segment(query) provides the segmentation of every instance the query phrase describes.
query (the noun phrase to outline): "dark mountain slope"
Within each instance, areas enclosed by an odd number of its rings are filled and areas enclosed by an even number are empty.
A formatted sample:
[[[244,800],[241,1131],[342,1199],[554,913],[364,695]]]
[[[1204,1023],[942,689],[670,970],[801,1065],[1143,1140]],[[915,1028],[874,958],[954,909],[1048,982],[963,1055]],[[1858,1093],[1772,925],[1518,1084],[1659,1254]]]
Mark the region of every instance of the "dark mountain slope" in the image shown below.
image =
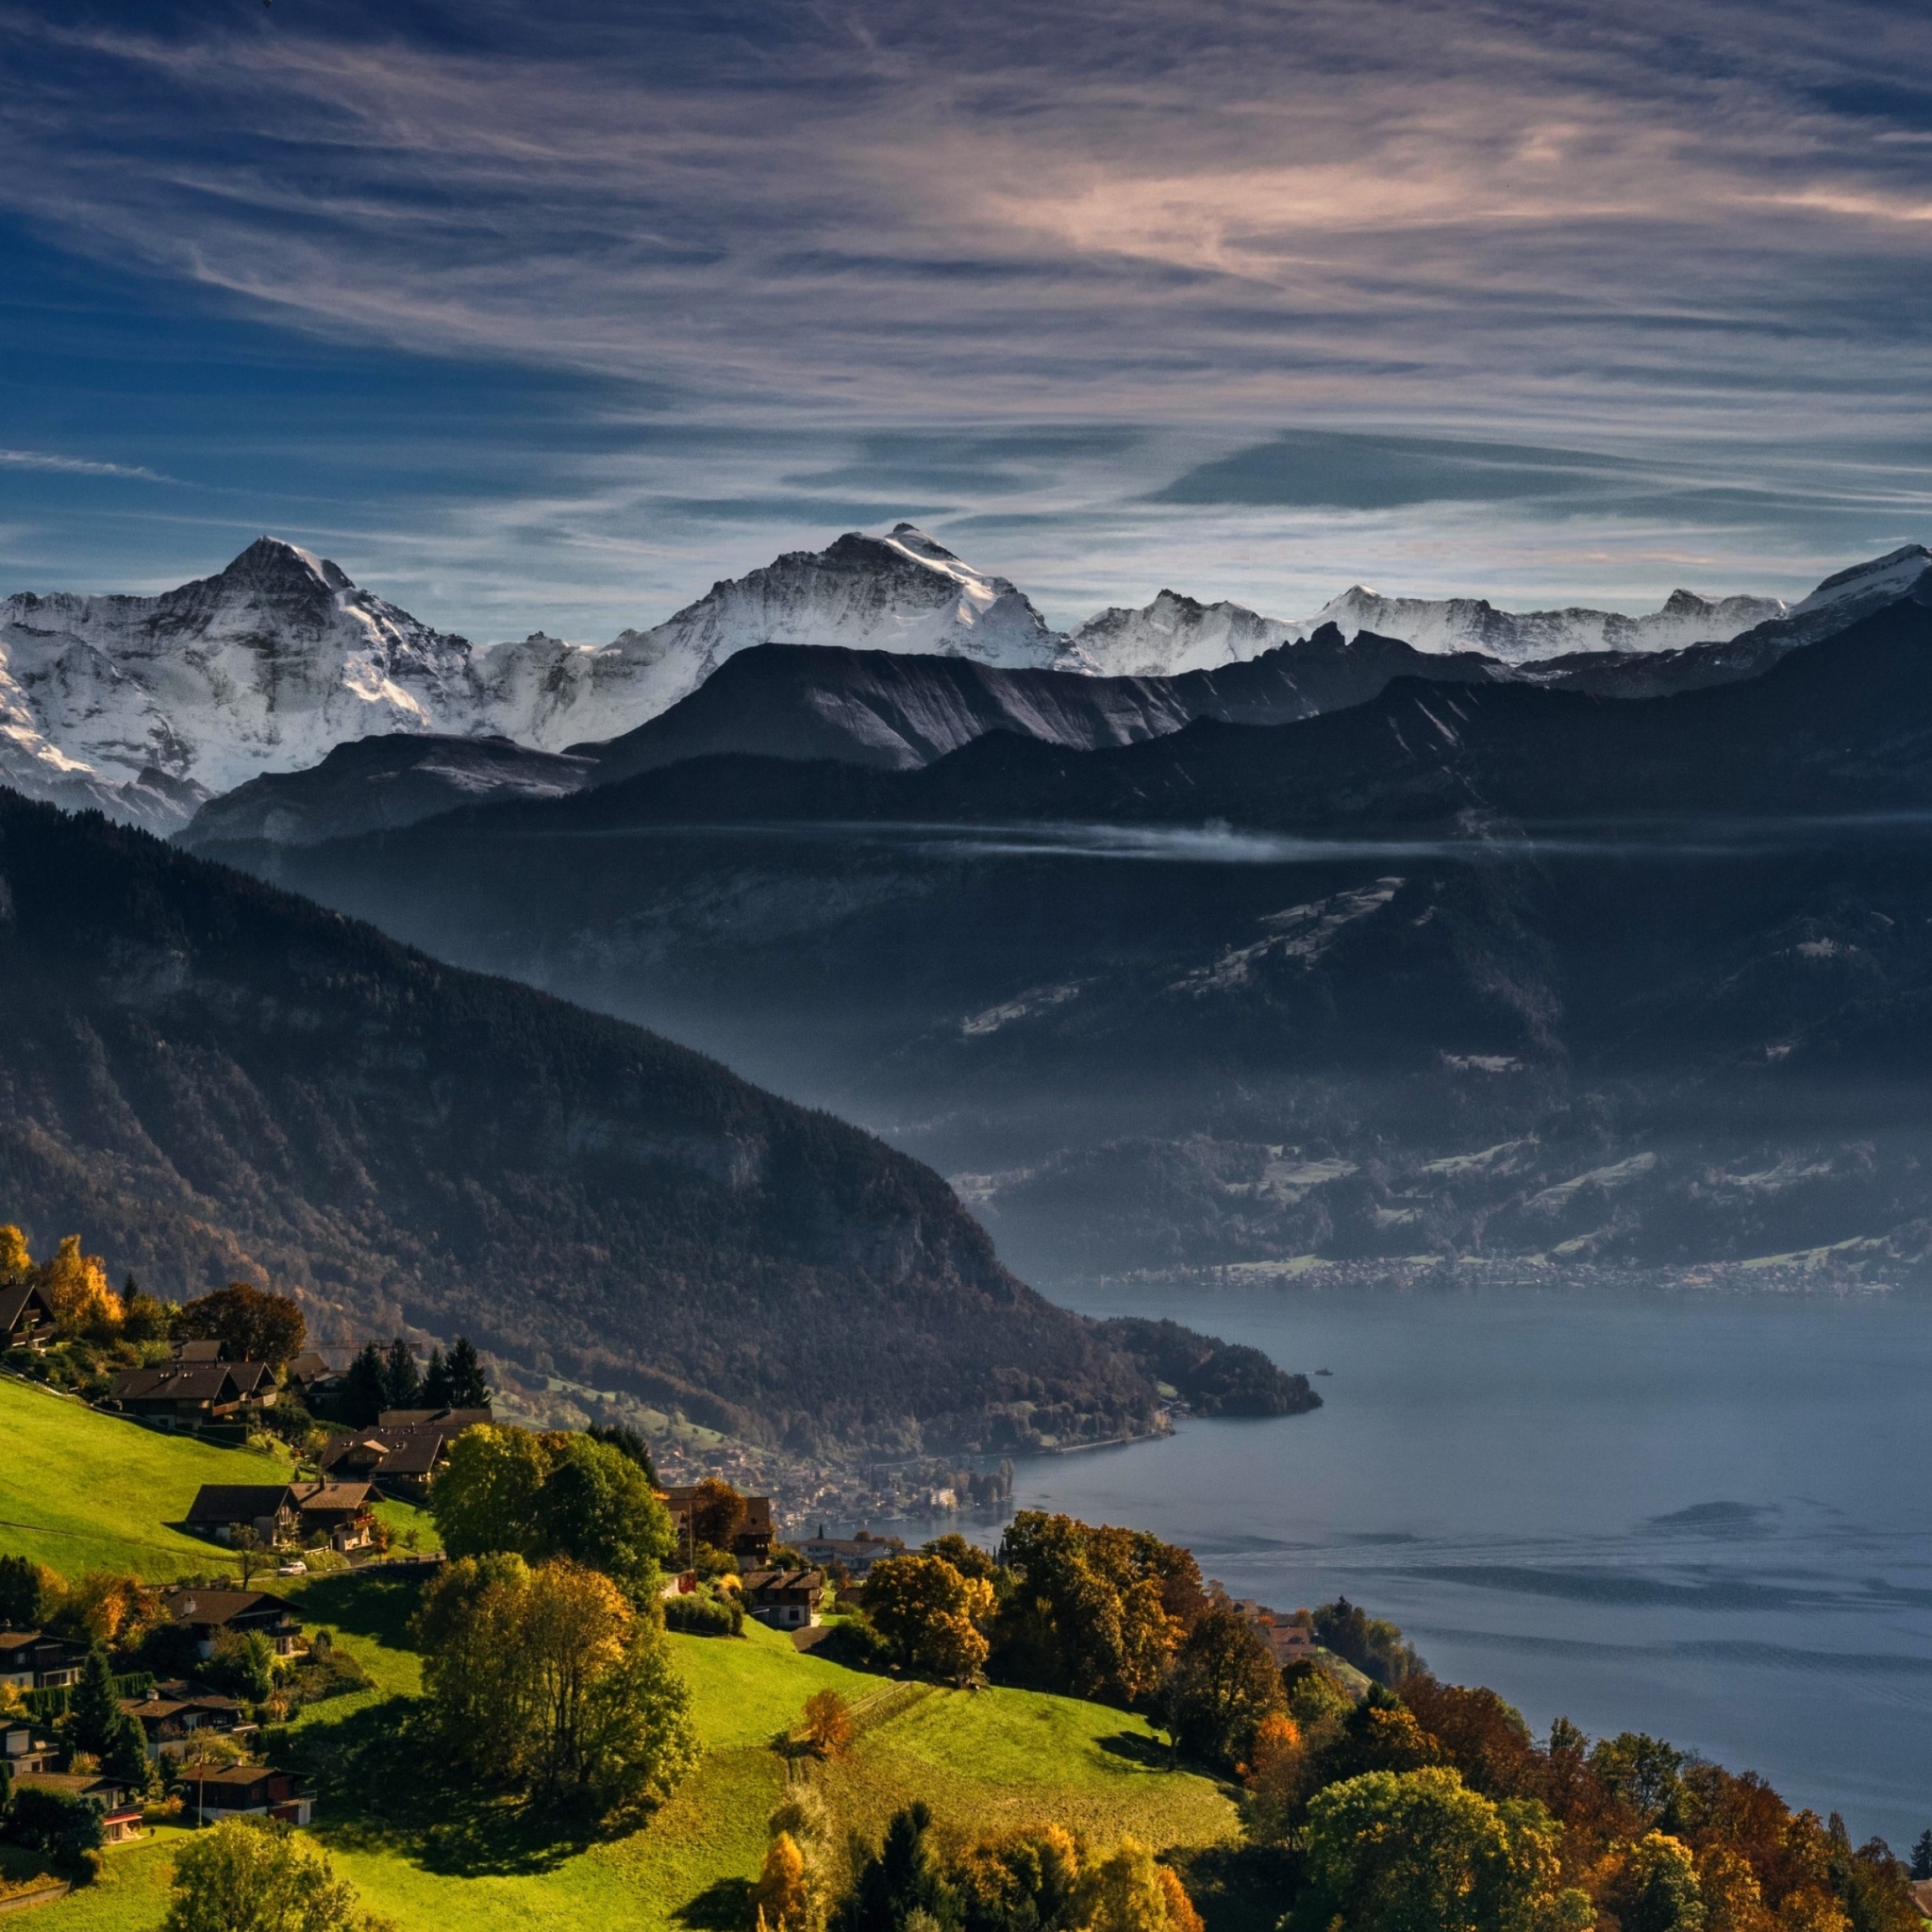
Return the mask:
[[[696,1417],[770,1438],[990,1446],[1142,1428],[1152,1420],[1151,1386],[1123,1353],[1013,1279],[938,1175],[850,1126],[774,1098],[691,1051],[515,985],[444,967],[360,925],[89,815],[74,819],[0,792],[0,1206],[42,1241],[78,1226],[157,1290],[182,1293],[250,1268],[296,1284],[355,1326],[402,1317],[445,1336],[461,1327],[509,1357],[682,1405]]]

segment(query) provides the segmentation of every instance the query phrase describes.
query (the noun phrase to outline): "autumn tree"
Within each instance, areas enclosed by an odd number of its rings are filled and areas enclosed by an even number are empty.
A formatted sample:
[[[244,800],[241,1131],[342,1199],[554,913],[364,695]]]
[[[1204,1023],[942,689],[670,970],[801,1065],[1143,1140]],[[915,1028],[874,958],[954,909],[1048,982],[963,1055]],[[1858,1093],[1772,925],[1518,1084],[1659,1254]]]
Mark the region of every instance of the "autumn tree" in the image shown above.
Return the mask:
[[[297,1302],[291,1297],[262,1290],[245,1281],[233,1281],[227,1287],[183,1305],[175,1317],[175,1331],[180,1337],[220,1341],[231,1359],[267,1362],[278,1371],[294,1356],[301,1352],[307,1341],[306,1320]]]
[[[1444,1685],[1425,1673],[1409,1674],[1401,1685],[1400,1697],[1423,1729],[1439,1742],[1445,1757],[1472,1789],[1492,1798],[1541,1795],[1545,1780],[1543,1761],[1524,1718],[1492,1690]]]
[[[708,1476],[695,1485],[689,1507],[691,1538],[694,1545],[706,1545],[722,1552],[730,1553],[746,1516],[746,1500],[731,1484],[720,1478]]]
[[[464,1430],[450,1442],[446,1460],[432,1483],[428,1504],[446,1549],[452,1557],[480,1557],[492,1552],[532,1553],[541,1539],[541,1494],[551,1469],[551,1458],[535,1434],[509,1425],[485,1424]]]
[[[1260,1722],[1286,1707],[1281,1677],[1265,1640],[1233,1604],[1223,1598],[1210,1602],[1180,1645],[1159,1687],[1156,1702],[1159,1717],[1177,1747],[1229,1771],[1245,1757]]]
[[[805,1856],[789,1832],[781,1830],[770,1841],[751,1898],[760,1924],[770,1932],[810,1932],[813,1901]]]
[[[685,1688],[673,1670],[662,1633],[648,1617],[640,1616],[610,1578],[562,1557],[533,1567],[513,1552],[452,1560],[425,1591],[415,1627],[424,1655],[424,1686],[434,1721],[451,1752],[485,1779],[529,1791],[550,1805],[585,1806],[606,1818],[630,1815],[668,1792],[694,1760],[696,1749]]]
[[[1293,1830],[1303,1794],[1307,1759],[1299,1724],[1284,1710],[1266,1714],[1256,1728],[1243,1775],[1246,1796],[1244,1807],[1250,1836],[1259,1843],[1281,1843]]]
[[[968,1848],[948,1867],[947,1879],[965,1932],[1073,1932],[1088,1901],[1081,1886],[1082,1863],[1077,1842],[1062,1825],[1047,1824],[983,1840]]]
[[[1646,1828],[1656,1824],[1671,1810],[1679,1793],[1684,1755],[1667,1742],[1642,1734],[1627,1732],[1599,1741],[1591,1753],[1590,1764],[1599,1780],[1615,1798],[1628,1807]]]
[[[58,1326],[65,1333],[109,1337],[119,1332],[125,1313],[121,1299],[109,1285],[102,1257],[81,1254],[79,1236],[63,1237],[54,1257],[40,1270],[42,1283],[53,1307]]]
[[[807,1699],[803,1711],[803,1727],[807,1740],[820,1757],[832,1759],[843,1757],[849,1750],[855,1736],[855,1727],[849,1704],[835,1689],[825,1687],[815,1691]]]
[[[993,1586],[984,1578],[963,1576],[945,1557],[909,1554],[874,1563],[867,1578],[861,1602],[872,1624],[899,1663],[964,1685],[976,1679],[989,1653],[982,1626],[993,1612]]]
[[[1654,1830],[1647,1833],[1622,1857],[1604,1899],[1624,1932],[1705,1932],[1706,1909],[1699,1884],[1696,1861],[1690,1848],[1674,1837]]]
[[[0,1224],[0,1287],[16,1287],[24,1285],[34,1277],[36,1270],[23,1231],[17,1224]]]

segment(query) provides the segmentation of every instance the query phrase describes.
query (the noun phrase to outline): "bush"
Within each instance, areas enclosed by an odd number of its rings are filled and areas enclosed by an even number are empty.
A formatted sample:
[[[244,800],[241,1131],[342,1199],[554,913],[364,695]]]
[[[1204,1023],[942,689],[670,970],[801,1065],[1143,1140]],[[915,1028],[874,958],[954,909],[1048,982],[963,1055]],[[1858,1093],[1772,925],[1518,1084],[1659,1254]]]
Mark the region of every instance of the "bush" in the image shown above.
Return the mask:
[[[735,1593],[720,1593],[701,1590],[665,1599],[664,1615],[665,1628],[678,1633],[705,1637],[734,1637],[741,1634],[745,1614]]]
[[[305,1662],[288,1675],[281,1689],[291,1712],[311,1704],[370,1689],[374,1680],[365,1667],[353,1656],[340,1649],[316,1649]]]
[[[15,1842],[42,1853],[72,1868],[78,1867],[88,1853],[97,1851],[106,1841],[101,1815],[88,1800],[43,1787],[26,1786],[15,1792],[8,1818],[8,1834]]]

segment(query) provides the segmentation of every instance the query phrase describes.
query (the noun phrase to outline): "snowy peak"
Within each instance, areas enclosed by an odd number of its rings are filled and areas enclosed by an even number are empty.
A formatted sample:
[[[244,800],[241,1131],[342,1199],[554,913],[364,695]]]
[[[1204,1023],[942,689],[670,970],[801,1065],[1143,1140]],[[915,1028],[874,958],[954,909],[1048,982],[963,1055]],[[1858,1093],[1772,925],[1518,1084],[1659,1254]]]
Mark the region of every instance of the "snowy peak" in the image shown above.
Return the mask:
[[[1208,605],[1164,588],[1149,605],[1139,609],[1112,607],[1077,626],[1069,636],[1069,651],[1085,660],[1085,666],[1107,675],[1169,675],[1248,660],[1294,638],[1294,626],[1285,621],[1266,618],[1229,600]]]

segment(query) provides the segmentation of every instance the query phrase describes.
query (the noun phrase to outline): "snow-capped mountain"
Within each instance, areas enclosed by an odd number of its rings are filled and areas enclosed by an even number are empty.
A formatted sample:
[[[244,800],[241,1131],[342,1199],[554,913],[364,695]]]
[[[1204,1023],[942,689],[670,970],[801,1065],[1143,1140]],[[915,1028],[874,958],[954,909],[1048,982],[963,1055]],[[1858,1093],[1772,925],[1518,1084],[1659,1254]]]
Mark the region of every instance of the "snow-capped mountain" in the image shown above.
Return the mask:
[[[339,744],[381,733],[495,734],[544,752],[623,734],[670,708],[736,650],[768,640],[957,656],[1008,668],[1053,663],[1062,642],[1011,583],[975,571],[908,524],[883,540],[848,534],[821,553],[795,553],[713,591],[651,630],[626,630],[606,646],[582,646],[542,634],[486,647],[435,629],[353,582],[336,564],[277,539],[260,538],[222,572],[154,597],[18,594],[0,604],[0,781],[36,796],[160,825],[180,823],[199,802],[265,774],[309,768]]]
[[[1583,608],[1518,613],[1498,609],[1486,600],[1389,597],[1357,584],[1303,619],[1270,619],[1231,602],[1205,605],[1164,589],[1142,609],[1109,608],[1074,629],[1069,642],[1094,669],[1110,675],[1163,675],[1249,659],[1284,642],[1301,641],[1331,623],[1348,638],[1365,630],[1433,654],[1476,651],[1508,664],[1585,653],[1669,652],[1703,642],[1723,641],[1787,613],[1780,600],[1744,595],[1710,601],[1686,590],[1674,591],[1659,610],[1637,616]]]

